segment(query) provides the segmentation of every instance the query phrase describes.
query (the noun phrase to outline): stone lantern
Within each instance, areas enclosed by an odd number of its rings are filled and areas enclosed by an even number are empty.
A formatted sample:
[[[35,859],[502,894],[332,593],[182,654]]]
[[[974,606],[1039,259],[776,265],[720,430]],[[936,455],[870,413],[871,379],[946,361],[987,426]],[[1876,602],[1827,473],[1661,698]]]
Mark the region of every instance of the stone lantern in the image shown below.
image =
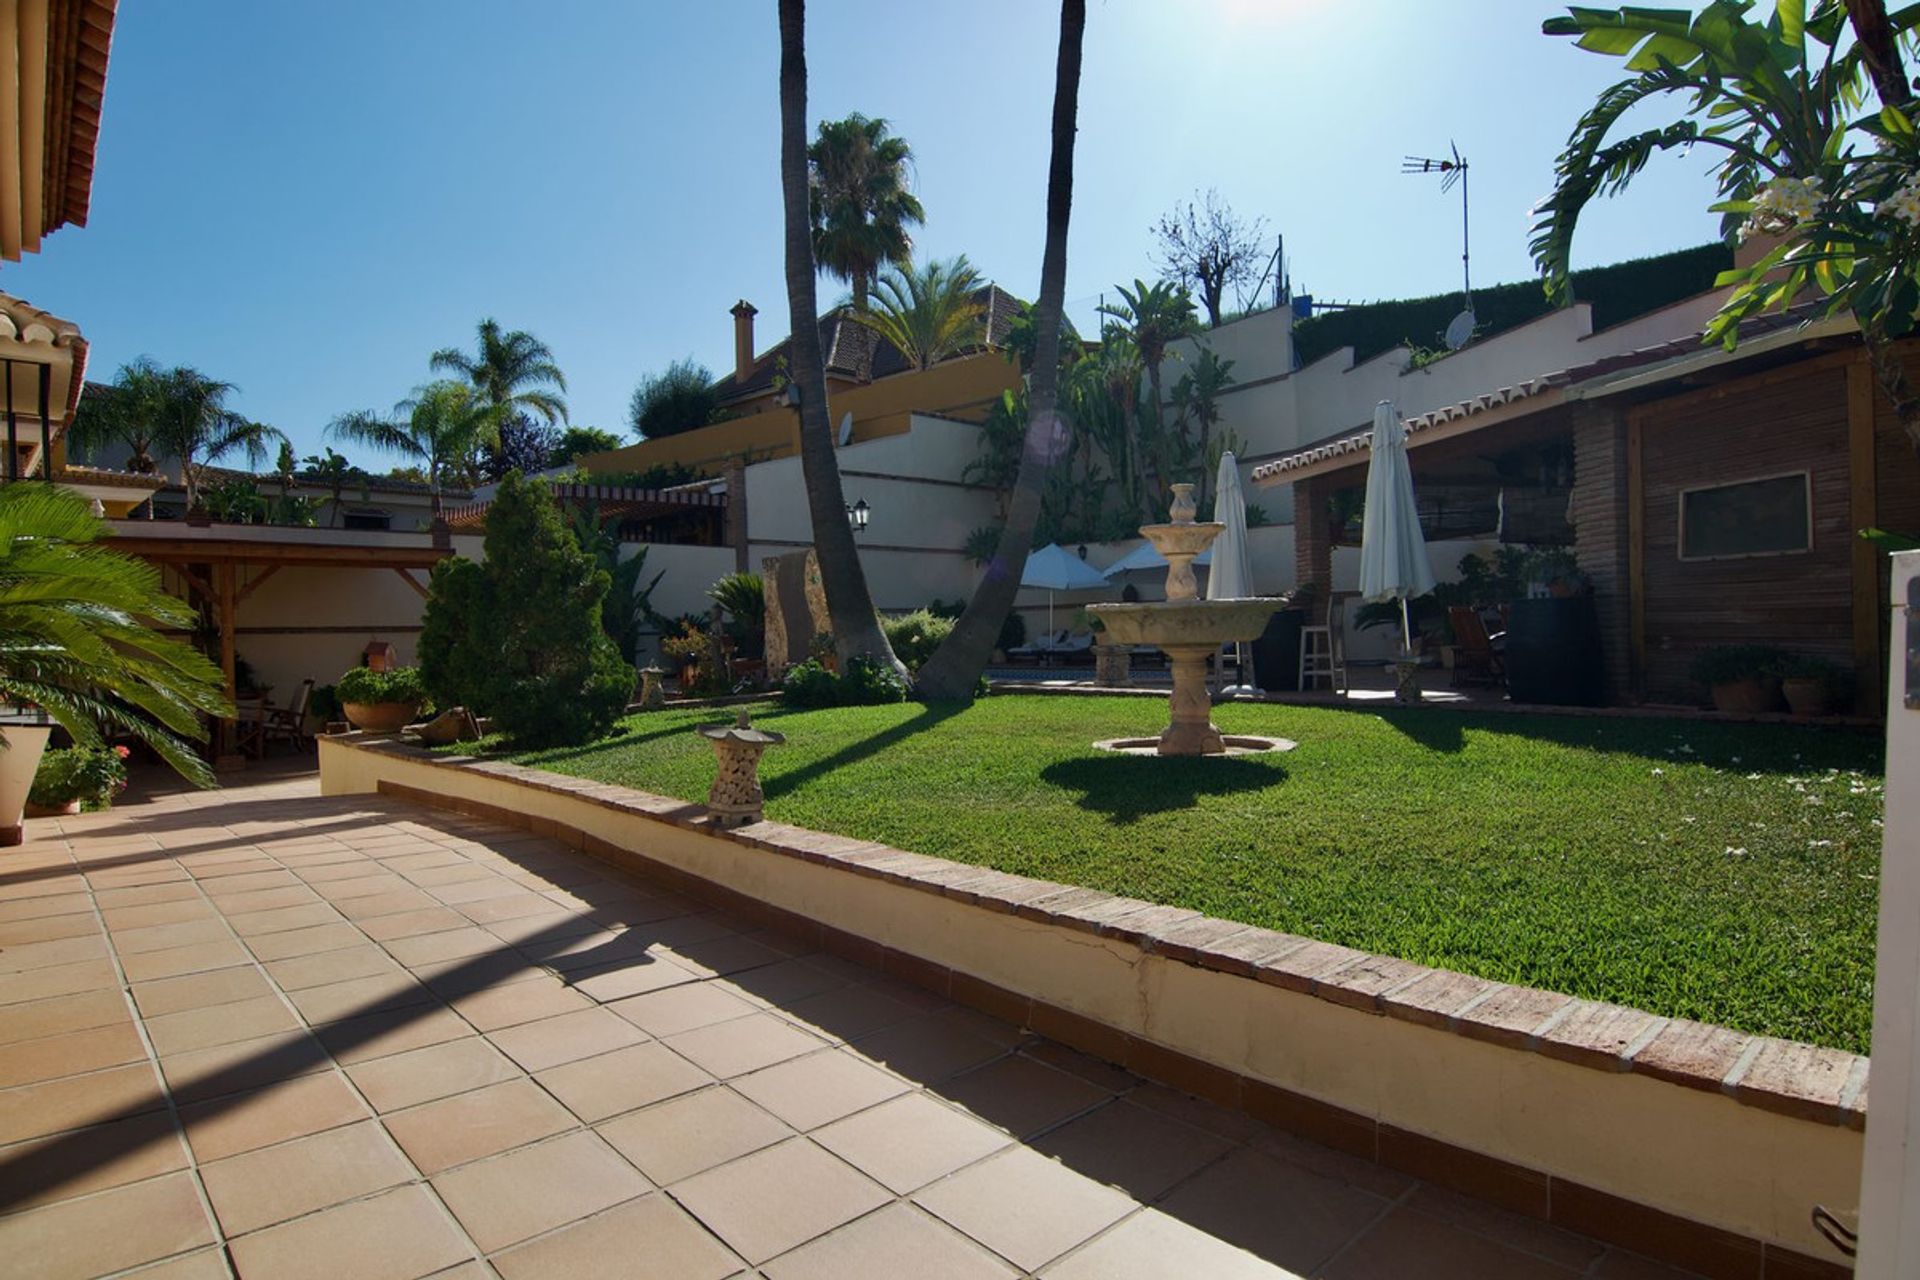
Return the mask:
[[[717,827],[732,828],[759,821],[763,815],[764,798],[758,775],[759,758],[768,747],[785,743],[783,734],[752,728],[748,711],[741,709],[734,725],[701,725],[696,731],[713,742],[718,762],[717,774],[709,793],[708,808]]]
[[[639,704],[642,710],[656,710],[664,707],[666,700],[664,681],[667,671],[656,664],[641,669],[640,674],[642,682],[639,699]]]

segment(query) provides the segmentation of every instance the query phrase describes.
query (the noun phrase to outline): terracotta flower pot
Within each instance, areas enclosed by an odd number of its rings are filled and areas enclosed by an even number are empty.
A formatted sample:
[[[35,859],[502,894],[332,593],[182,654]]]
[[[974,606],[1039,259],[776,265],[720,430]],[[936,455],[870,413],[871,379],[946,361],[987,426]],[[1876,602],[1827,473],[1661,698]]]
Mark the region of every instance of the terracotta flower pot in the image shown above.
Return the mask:
[[[356,728],[369,733],[395,733],[411,723],[419,711],[419,702],[386,702],[366,704],[348,702],[343,704],[343,711]]]
[[[10,725],[3,731],[7,749],[0,751],[0,846],[18,845],[24,838],[22,822],[25,803],[51,732],[50,726]]]
[[[1822,717],[1831,714],[1832,710],[1830,690],[1826,681],[1818,676],[1788,678],[1782,681],[1781,690],[1793,714],[1800,717]]]
[[[1780,704],[1780,681],[1774,677],[1753,677],[1743,680],[1717,683],[1712,686],[1712,698],[1717,711],[1732,714],[1761,714],[1776,711]]]
[[[50,817],[75,815],[81,812],[81,800],[77,797],[61,805],[49,806],[36,804],[29,801],[24,807],[24,817]]]

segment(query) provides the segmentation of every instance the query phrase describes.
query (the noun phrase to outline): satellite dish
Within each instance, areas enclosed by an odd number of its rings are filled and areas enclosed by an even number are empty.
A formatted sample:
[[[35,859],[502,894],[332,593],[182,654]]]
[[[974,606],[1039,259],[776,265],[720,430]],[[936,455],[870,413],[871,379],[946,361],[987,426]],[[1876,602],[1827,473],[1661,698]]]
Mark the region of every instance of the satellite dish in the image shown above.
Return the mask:
[[[1458,351],[1471,341],[1478,320],[1472,309],[1468,308],[1461,311],[1449,322],[1444,334],[1444,343],[1449,351]]]
[[[844,447],[851,443],[853,434],[853,416],[851,411],[846,411],[841,421],[838,434],[838,446]]]

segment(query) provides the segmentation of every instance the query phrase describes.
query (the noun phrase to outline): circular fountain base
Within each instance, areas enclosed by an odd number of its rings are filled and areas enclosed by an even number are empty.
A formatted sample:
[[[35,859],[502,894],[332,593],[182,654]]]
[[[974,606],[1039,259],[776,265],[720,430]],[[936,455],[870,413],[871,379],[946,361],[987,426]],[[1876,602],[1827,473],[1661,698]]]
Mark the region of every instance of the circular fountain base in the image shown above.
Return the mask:
[[[1290,751],[1297,746],[1296,742],[1284,738],[1247,735],[1224,735],[1219,735],[1221,746],[1219,750],[1196,752],[1162,752],[1162,738],[1154,737],[1120,738],[1098,741],[1093,744],[1096,749],[1124,754],[1155,756],[1166,754],[1181,754],[1205,757],[1232,756],[1261,753]]]

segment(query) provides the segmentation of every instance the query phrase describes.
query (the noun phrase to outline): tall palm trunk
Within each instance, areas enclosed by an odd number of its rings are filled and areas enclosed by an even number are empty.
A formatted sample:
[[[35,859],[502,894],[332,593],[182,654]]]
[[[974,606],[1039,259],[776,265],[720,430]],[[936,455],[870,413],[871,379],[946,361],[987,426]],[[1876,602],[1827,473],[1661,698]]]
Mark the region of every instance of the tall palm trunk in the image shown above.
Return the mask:
[[[835,453],[817,321],[816,268],[811,237],[806,136],[805,0],[779,0],[780,37],[781,169],[785,211],[786,276],[790,311],[790,376],[800,392],[800,453],[816,552],[842,670],[853,657],[867,657],[907,674],[882,632],[846,515],[846,505]]]
[[[1036,317],[1037,337],[1029,393],[1029,424],[1006,523],[996,553],[973,597],[949,637],[919,672],[919,693],[924,699],[953,701],[971,698],[1017,593],[1041,509],[1047,472],[1070,449],[1069,432],[1057,411],[1067,239],[1072,197],[1073,160],[1086,0],[1063,0],[1052,125],[1052,148],[1048,183],[1045,248]]]

